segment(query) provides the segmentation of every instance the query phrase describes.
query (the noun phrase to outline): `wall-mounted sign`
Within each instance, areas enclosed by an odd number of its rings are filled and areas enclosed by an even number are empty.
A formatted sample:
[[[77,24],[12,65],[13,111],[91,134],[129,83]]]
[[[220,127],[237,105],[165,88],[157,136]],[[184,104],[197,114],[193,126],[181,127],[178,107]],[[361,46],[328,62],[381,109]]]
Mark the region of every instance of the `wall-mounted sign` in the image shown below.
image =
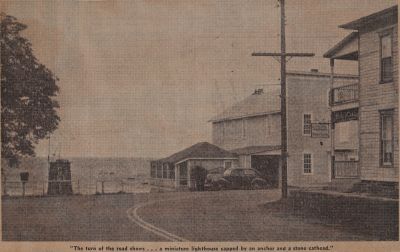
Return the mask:
[[[348,121],[353,120],[358,120],[358,108],[352,108],[354,109],[350,109],[339,111],[333,112],[332,115],[332,122],[335,123]]]
[[[329,123],[312,123],[311,137],[316,138],[329,138]]]

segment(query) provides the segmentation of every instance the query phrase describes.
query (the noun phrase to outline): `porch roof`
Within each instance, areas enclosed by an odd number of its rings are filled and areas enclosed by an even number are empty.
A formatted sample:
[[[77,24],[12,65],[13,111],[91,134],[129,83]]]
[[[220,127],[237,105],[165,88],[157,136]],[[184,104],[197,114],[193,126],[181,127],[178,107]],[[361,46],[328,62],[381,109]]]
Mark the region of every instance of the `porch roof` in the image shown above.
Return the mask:
[[[193,145],[183,150],[173,154],[169,157],[157,160],[161,162],[176,163],[183,160],[188,159],[208,159],[206,158],[215,159],[225,159],[230,158],[234,159],[237,158],[237,155],[233,153],[223,149],[215,145],[211,144],[207,142],[200,142]]]
[[[322,56],[325,58],[338,59],[349,60],[358,60],[358,32],[352,32],[330,49]]]
[[[276,145],[270,146],[272,145],[268,145],[264,146],[249,146],[232,150],[230,151],[238,155],[247,155],[260,153],[270,151],[276,150],[280,150],[281,148],[281,146],[280,145]]]

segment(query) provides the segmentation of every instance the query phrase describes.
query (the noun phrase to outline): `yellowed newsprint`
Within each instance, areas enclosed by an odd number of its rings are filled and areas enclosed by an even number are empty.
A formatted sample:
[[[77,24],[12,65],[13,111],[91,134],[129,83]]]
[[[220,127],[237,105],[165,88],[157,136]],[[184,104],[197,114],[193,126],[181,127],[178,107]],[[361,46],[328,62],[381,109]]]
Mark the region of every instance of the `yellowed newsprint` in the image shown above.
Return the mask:
[[[398,8],[396,0],[200,0],[4,0],[0,2],[1,88],[1,232],[0,251],[64,252],[271,252],[307,252],[399,251],[399,99]]]

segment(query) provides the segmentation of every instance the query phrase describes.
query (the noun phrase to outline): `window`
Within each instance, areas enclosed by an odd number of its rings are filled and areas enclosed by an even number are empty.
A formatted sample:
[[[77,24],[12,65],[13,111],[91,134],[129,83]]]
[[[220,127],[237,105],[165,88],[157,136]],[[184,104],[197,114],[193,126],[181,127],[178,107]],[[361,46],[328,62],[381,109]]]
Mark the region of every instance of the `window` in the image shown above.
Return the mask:
[[[232,170],[230,175],[233,176],[242,176],[243,172],[243,171],[239,169],[236,169]]]
[[[380,112],[380,158],[380,162],[382,166],[392,166],[394,157],[393,154],[394,154],[393,149],[393,139],[394,135],[393,128],[393,110],[386,110]]]
[[[162,177],[164,178],[168,178],[168,166],[170,166],[166,163],[164,163],[163,166],[162,171],[163,169]]]
[[[245,138],[246,136],[246,123],[245,119],[240,120],[242,121],[242,137]]]
[[[380,67],[381,79],[381,83],[384,83],[392,81],[393,77],[393,72],[392,51],[392,36],[390,33],[384,35],[380,37]]]
[[[253,170],[247,169],[245,170],[244,171],[244,175],[247,176],[256,176],[256,172]]]
[[[226,169],[230,169],[232,166],[232,162],[230,161],[225,161],[224,164],[224,168]]]
[[[156,165],[157,164],[153,163],[151,165],[151,178],[156,178]]]
[[[303,134],[306,135],[311,135],[311,114],[304,114],[303,117]]]
[[[304,153],[303,156],[303,173],[306,174],[311,174],[312,172],[312,155],[309,153]]]
[[[161,163],[157,163],[157,171],[156,172],[157,176],[155,177],[159,178],[162,178],[162,164]]]
[[[175,168],[171,163],[169,166],[169,178],[171,179],[175,179]]]
[[[348,122],[343,122],[337,123],[335,127],[336,127],[335,131],[338,132],[337,135],[338,136],[337,138],[339,143],[348,143],[350,140],[350,122],[352,121],[346,121]]]

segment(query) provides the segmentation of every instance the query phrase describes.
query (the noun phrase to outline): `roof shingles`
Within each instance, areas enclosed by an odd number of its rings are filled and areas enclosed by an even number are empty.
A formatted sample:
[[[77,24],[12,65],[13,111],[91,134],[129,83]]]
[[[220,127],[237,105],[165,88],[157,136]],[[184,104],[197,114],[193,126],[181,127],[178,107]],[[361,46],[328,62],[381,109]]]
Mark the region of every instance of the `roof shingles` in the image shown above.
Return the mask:
[[[217,146],[206,142],[200,142],[193,145],[168,157],[160,160],[159,161],[172,163],[176,163],[183,160],[188,159],[194,159],[199,158],[203,159],[208,158],[215,159],[222,158],[220,159],[229,158],[237,158],[236,155]]]
[[[227,120],[237,119],[247,117],[255,116],[280,112],[280,102],[279,91],[265,93],[263,92],[259,93],[255,93],[249,96],[243,100],[235,104],[231,107],[221,113],[210,120],[211,122],[215,122]]]

